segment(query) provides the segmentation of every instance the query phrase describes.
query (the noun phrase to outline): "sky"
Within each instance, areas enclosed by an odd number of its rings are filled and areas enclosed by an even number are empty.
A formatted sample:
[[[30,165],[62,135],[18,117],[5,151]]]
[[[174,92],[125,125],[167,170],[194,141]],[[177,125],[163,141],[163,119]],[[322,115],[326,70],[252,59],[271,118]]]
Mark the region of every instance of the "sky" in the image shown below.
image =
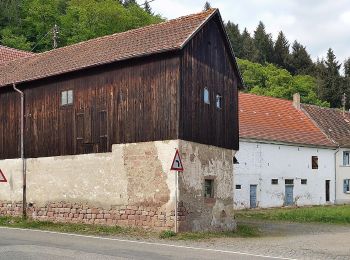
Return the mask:
[[[210,1],[212,7],[219,8],[221,14],[225,22],[229,20],[239,24],[241,31],[246,27],[252,35],[259,21],[263,21],[266,27],[266,31],[271,34],[275,40],[279,31],[283,31],[291,43],[295,40],[297,40],[306,47],[313,60],[326,56],[327,50],[331,47],[334,51],[338,59],[342,64],[345,59],[350,57],[350,0],[214,0]],[[203,9],[205,0],[154,0],[150,5],[155,13],[159,14],[168,19],[170,19],[189,14],[199,12]],[[141,3],[145,2],[140,0]]]

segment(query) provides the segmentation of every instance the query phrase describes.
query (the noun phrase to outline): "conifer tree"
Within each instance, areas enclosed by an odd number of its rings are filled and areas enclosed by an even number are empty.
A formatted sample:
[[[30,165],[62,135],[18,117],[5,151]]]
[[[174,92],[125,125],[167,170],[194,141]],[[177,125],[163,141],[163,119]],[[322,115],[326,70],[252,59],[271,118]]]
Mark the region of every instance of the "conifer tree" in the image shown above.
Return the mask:
[[[147,0],[145,0],[144,5],[144,9],[148,14],[152,15],[153,13],[149,3]]]
[[[249,60],[250,61],[256,62],[258,58],[258,50],[257,50],[253,40],[246,28],[245,28],[241,36],[242,47],[241,52],[241,56],[240,58]]]
[[[350,58],[349,58],[345,60],[344,63],[344,71],[345,77],[346,77],[350,78]]]
[[[206,11],[212,8],[210,3],[207,1],[206,0],[203,10]]]
[[[238,25],[239,24],[235,24],[229,21],[228,22],[226,25],[226,30],[230,41],[236,57],[242,57],[242,39]]]
[[[257,62],[264,64],[264,63],[269,62],[269,63],[273,62],[273,42],[271,34],[267,34],[265,30],[265,26],[260,20],[259,24],[254,33],[254,41],[257,51],[258,51]]]
[[[289,68],[290,50],[289,52],[290,45],[288,41],[282,31],[280,31],[274,46],[274,63],[279,66],[288,70],[289,70]]]
[[[298,41],[294,41],[292,48],[292,52],[290,61],[291,73],[295,75],[298,74],[304,74],[304,75],[312,73],[313,67],[313,63],[311,58],[307,51],[305,46],[301,45]]]

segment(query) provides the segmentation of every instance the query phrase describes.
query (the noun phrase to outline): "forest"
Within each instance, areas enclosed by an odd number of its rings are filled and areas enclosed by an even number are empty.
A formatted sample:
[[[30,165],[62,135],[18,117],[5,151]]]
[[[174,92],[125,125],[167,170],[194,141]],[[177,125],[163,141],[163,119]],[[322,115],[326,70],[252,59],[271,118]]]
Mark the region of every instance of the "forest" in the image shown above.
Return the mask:
[[[350,108],[350,58],[342,62],[338,61],[333,50],[329,48],[325,59],[313,61],[308,53],[307,48],[296,40],[292,44],[287,40],[287,36],[281,31],[276,40],[266,31],[264,23],[260,22],[251,35],[246,28],[241,30],[238,24],[228,21],[225,26],[240,67],[245,83],[247,92],[289,99],[296,91],[301,94],[302,102],[316,105],[340,108],[344,106]],[[146,0],[143,4],[139,4],[134,0],[0,0],[0,44],[19,49],[36,52],[48,51],[54,47],[61,47],[101,36],[124,31],[164,21],[166,19],[154,13]],[[207,9],[211,7],[210,3],[206,2],[203,9]]]

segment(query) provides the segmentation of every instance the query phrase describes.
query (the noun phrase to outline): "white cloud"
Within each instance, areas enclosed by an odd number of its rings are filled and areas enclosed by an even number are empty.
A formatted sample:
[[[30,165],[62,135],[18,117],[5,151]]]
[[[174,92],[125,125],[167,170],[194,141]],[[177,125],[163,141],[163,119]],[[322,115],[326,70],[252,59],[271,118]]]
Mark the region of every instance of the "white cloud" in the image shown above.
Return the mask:
[[[350,11],[348,11],[343,13],[342,13],[340,17],[340,20],[345,24],[350,26]],[[349,30],[350,32],[350,29]]]

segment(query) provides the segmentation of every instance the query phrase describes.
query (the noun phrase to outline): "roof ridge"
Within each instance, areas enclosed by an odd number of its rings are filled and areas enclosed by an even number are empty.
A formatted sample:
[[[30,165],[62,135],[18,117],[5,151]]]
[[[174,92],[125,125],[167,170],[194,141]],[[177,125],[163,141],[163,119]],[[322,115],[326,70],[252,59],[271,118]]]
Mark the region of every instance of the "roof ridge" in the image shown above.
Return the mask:
[[[141,31],[147,28],[150,28],[162,25],[171,23],[176,21],[190,18],[205,14],[206,13],[213,13],[217,11],[219,9],[213,8],[210,9],[206,11],[188,15],[179,17],[162,22],[152,24],[137,28],[131,29],[126,31],[120,32],[115,33],[97,37],[98,38],[94,38],[76,43],[58,48],[50,50],[45,51],[40,53],[35,54],[37,55],[46,54],[46,53],[53,52],[65,49],[68,49],[77,46],[89,43],[103,39],[108,38],[119,35],[136,32]]]

